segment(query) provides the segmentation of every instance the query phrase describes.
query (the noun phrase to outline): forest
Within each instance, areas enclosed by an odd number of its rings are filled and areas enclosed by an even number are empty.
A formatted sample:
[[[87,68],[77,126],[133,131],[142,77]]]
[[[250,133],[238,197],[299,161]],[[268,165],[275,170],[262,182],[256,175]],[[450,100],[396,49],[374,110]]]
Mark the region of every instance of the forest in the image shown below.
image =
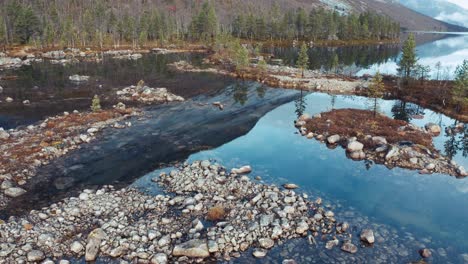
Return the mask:
[[[175,5],[155,3],[151,1],[110,1],[106,0],[88,1],[48,1],[44,0],[32,1],[4,0],[0,12],[0,44],[6,45],[23,44],[31,44],[42,47],[59,46],[73,47],[94,45],[100,47],[130,44],[134,47],[144,46],[154,42],[161,43],[173,43],[179,41],[211,41],[219,34],[230,34],[239,38],[251,40],[304,40],[308,41],[327,40],[390,40],[399,38],[400,25],[387,17],[368,12],[359,14],[341,14],[337,11],[318,8],[308,12],[302,8],[283,10],[276,4],[267,9],[255,13],[251,12],[233,14],[232,19],[218,20],[216,7],[209,1],[192,1],[190,8],[184,8],[183,12]]]

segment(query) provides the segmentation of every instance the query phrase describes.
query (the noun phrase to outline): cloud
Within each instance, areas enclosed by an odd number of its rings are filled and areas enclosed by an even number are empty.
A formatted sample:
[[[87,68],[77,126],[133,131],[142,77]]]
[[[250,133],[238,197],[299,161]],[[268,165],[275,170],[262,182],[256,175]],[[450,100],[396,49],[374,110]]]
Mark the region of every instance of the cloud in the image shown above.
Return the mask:
[[[468,1],[464,0],[446,0],[449,2],[460,6],[466,9],[468,9]]]
[[[439,20],[452,22],[456,22],[461,24],[465,26],[466,27],[468,27],[468,16],[467,14],[468,12],[460,13],[462,12],[448,13],[442,12],[436,17],[435,18]]]

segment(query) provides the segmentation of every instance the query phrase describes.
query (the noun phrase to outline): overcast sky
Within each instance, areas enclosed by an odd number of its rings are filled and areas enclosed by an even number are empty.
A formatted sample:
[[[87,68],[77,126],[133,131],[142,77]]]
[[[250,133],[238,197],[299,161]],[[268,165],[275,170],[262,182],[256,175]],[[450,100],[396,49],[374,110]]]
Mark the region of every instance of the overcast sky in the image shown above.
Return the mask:
[[[447,1],[452,3],[457,4],[460,6],[465,7],[463,8],[468,9],[468,0],[447,0]]]

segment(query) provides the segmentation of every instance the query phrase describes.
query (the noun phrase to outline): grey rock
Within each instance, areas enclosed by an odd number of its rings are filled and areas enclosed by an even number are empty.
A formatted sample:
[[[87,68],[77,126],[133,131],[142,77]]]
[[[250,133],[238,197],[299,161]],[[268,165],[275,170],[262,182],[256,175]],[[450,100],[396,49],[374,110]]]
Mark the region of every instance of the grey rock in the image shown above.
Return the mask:
[[[387,142],[386,138],[378,136],[374,136],[376,137],[372,137],[372,141],[374,145],[386,145],[387,143]]]
[[[166,254],[162,253],[160,253],[156,254],[151,260],[151,263],[154,264],[167,264],[168,262],[168,258]]]
[[[372,244],[375,242],[375,239],[373,231],[370,229],[365,229],[361,231],[360,237],[361,241],[363,241],[367,243]]]
[[[43,252],[39,250],[31,250],[27,255],[27,260],[31,262],[37,262],[42,260],[45,259],[45,256]]]
[[[327,139],[327,142],[330,144],[335,144],[341,140],[339,139],[341,139],[339,135],[331,135],[333,136],[329,136]]]
[[[357,141],[353,141],[353,142],[348,143],[347,147],[347,151],[350,152],[354,152],[363,150],[364,145],[361,143]]]
[[[272,239],[268,238],[260,238],[258,241],[260,246],[263,248],[268,249],[272,248],[274,245],[274,241]]]
[[[353,254],[357,252],[357,247],[353,244],[349,242],[347,242],[342,245],[341,250],[342,250],[349,253]]]
[[[425,248],[420,250],[419,251],[419,255],[420,253],[421,257],[426,258],[430,258],[432,256],[432,252],[429,249]]]
[[[253,251],[253,256],[257,258],[262,258],[266,256],[267,252],[266,250],[262,249],[257,249]]]
[[[5,190],[5,195],[13,198],[18,197],[22,195],[27,192],[23,189],[18,187],[13,187]]]
[[[75,241],[71,243],[70,250],[76,254],[80,254],[84,249],[84,247],[79,241]]]
[[[172,254],[175,256],[184,256],[196,258],[204,258],[209,256],[210,254],[208,249],[207,242],[206,240],[196,239],[194,239],[178,245],[175,245]]]
[[[425,125],[425,129],[430,133],[433,135],[439,135],[441,132],[441,127],[438,125],[434,123],[429,123]]]

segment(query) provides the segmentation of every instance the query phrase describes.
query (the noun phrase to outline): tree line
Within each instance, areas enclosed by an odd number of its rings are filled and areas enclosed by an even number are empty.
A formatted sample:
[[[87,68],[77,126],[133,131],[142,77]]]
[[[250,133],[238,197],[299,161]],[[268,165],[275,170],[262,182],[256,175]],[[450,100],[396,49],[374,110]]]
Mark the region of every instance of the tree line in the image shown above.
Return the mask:
[[[309,40],[313,41],[320,40],[379,40],[398,39],[400,31],[400,25],[392,20],[388,17],[379,15],[369,12],[359,14],[341,15],[336,11],[321,8],[312,10],[308,15],[304,9],[291,10],[282,14],[278,7],[273,6],[271,10],[265,15],[259,16],[256,14],[239,14],[230,25],[230,29],[233,35],[240,38],[256,40]]]
[[[316,9],[308,13],[302,8],[294,10],[282,10],[275,4],[270,9],[262,12],[236,15],[231,21],[220,22],[212,1],[193,1],[187,15],[182,16],[176,6],[159,5],[151,1],[113,1],[101,0],[91,1],[87,0],[79,1],[41,0],[31,1],[3,0],[0,16],[0,44],[6,45],[21,44],[34,44],[44,46],[58,45],[71,47],[93,45],[98,46],[128,44],[139,46],[155,41],[162,42],[183,40],[196,41],[211,41],[220,34],[230,34],[239,38],[254,40],[370,40],[396,39],[399,35],[400,25],[387,17],[371,13],[343,15],[334,10]]]

